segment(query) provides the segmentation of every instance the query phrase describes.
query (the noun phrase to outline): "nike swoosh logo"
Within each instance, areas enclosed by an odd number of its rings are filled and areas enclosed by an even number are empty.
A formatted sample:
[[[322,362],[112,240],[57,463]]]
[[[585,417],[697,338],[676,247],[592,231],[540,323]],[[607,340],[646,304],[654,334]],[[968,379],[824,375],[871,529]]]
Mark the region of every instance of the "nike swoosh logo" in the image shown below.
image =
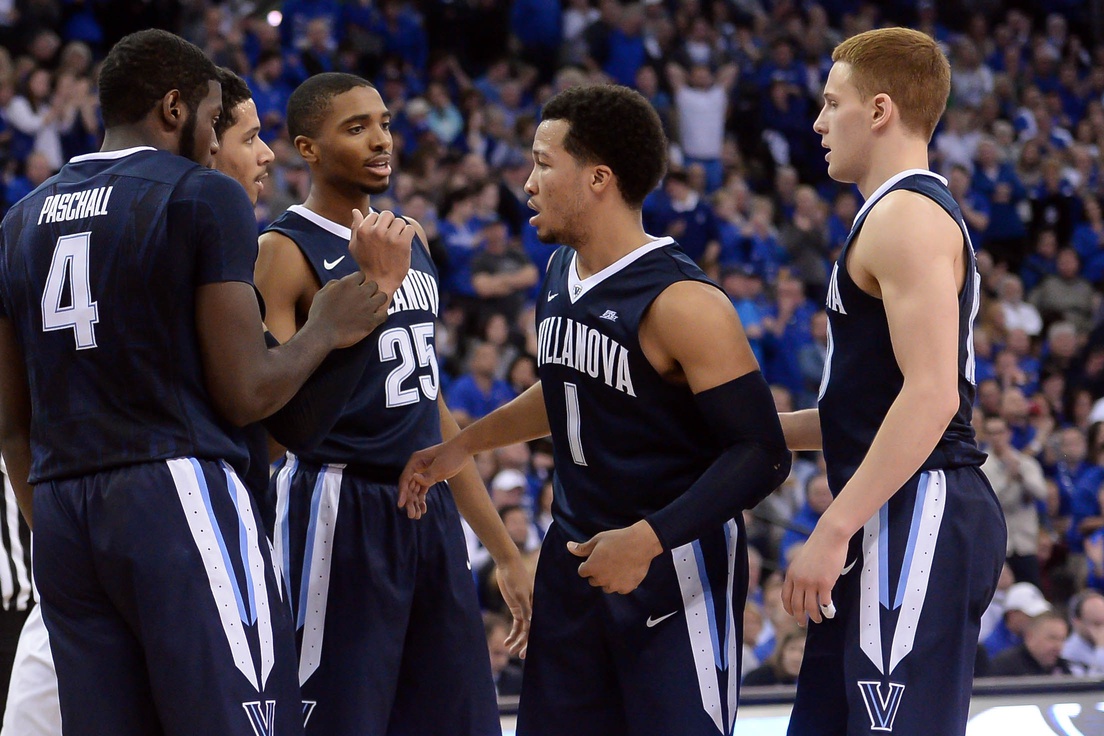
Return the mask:
[[[843,576],[848,574],[855,565],[857,561],[857,557],[841,571],[840,575]]]
[[[327,270],[331,270],[337,266],[347,256],[342,256],[337,259],[333,261],[324,260],[323,266]]]
[[[670,617],[676,615],[677,611],[676,611],[657,618],[653,618],[649,617],[646,622],[646,626],[649,628],[653,627]]]
[[[554,294],[549,294],[547,298],[548,303],[549,302],[551,301],[559,295],[558,293]]]

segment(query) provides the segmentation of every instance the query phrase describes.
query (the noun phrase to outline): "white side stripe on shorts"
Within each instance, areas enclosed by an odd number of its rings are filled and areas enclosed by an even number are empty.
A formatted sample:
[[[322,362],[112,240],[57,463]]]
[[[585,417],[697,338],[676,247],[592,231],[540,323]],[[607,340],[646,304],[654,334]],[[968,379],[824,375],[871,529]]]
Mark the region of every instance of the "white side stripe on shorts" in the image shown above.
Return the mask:
[[[197,462],[190,458],[179,458],[166,461],[171,474],[194,541],[201,556],[220,618],[236,667],[250,682],[257,691],[261,692],[261,685],[253,661],[239,608],[235,595],[236,585],[233,579],[233,571],[227,569],[222,550],[223,545],[214,520],[208,510],[209,502],[205,497],[209,492]]]
[[[928,588],[931,569],[946,502],[946,484],[944,471],[924,472],[919,481],[912,523],[907,531],[908,537],[898,583],[898,595],[894,597],[888,589],[889,570],[884,568],[888,563],[888,528],[887,515],[883,508],[864,525],[863,564],[860,581],[860,648],[883,675],[888,675],[913,648],[919,619]],[[901,607],[890,649],[888,665],[882,647],[880,608],[884,605],[887,609]]]
[[[231,491],[236,495],[236,505],[241,525],[245,532],[244,564],[251,589],[260,646],[260,683],[263,691],[274,665],[274,649],[272,629],[272,616],[265,577],[265,565],[260,545],[264,537],[259,534],[249,492],[235,472],[224,462],[224,468]]]
[[[319,667],[322,649],[333,548],[333,541],[338,511],[344,465],[324,465],[319,473],[312,497],[311,508],[304,558],[305,563],[300,582],[300,593],[297,626],[303,629],[299,674],[300,685],[304,683]]]
[[[698,559],[699,551],[697,541],[672,549],[671,554],[683,601],[685,616],[703,708],[721,733],[729,733],[725,729],[726,720],[722,704],[718,675],[721,654],[718,650],[715,618],[711,611],[712,604],[708,580],[703,578]]]

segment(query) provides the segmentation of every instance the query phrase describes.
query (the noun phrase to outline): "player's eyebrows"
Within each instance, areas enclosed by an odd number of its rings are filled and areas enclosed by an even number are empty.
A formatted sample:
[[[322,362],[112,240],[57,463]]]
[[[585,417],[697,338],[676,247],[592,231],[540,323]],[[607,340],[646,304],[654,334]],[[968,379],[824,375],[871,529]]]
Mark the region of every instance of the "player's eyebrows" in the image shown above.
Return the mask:
[[[261,130],[261,126],[259,124],[251,127],[244,133],[244,138],[247,139],[251,138],[259,134]]]
[[[355,123],[370,123],[373,119],[378,118],[382,121],[388,121],[391,117],[391,113],[388,109],[380,113],[376,114],[366,113],[359,113],[351,115],[340,121],[339,126],[343,127]]]

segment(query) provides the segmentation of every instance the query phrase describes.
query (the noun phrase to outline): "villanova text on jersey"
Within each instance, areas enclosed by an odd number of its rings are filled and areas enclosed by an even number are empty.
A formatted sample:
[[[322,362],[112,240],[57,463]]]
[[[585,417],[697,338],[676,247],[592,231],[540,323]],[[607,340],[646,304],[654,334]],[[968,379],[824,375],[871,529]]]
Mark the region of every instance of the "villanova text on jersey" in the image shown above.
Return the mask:
[[[585,279],[578,279],[574,252],[564,246],[553,255],[537,305],[538,337],[538,370],[552,434],[556,466],[553,515],[571,537],[581,542],[599,531],[627,526],[668,505],[689,487],[712,462],[720,450],[696,408],[689,386],[670,382],[656,372],[641,350],[638,333],[641,321],[655,298],[673,283],[685,280],[709,281],[669,237],[642,246],[608,268]]]
[[[538,327],[538,364],[553,364],[573,368],[576,372],[600,379],[608,386],[634,397],[636,393],[633,388],[627,349],[605,334],[584,324],[571,319],[556,316],[543,319]]]

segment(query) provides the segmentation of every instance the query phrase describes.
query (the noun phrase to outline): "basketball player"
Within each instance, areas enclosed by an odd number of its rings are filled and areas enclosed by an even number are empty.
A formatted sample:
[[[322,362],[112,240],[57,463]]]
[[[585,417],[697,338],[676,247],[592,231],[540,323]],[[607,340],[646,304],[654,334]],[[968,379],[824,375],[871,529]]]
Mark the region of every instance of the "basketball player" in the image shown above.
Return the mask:
[[[57,669],[65,734],[221,733],[246,736],[302,733],[300,705],[295,677],[292,632],[256,514],[238,474],[247,456],[233,423],[243,424],[265,416],[284,404],[331,349],[354,344],[369,332],[386,297],[356,273],[318,302],[311,329],[280,350],[267,350],[251,280],[255,251],[255,221],[243,190],[232,180],[205,167],[217,149],[214,127],[222,107],[216,69],[197,47],[163,31],[142,31],[119,41],[102,65],[99,82],[106,133],[101,152],[77,157],[9,212],[2,225],[0,270],[0,437],[22,510],[36,532],[35,573]]]
[[[965,730],[981,615],[992,596],[1005,557],[1005,529],[1000,506],[979,467],[983,460],[969,422],[974,392],[972,322],[977,313],[980,281],[965,224],[945,180],[928,172],[927,146],[949,94],[949,64],[936,43],[922,32],[892,28],[860,33],[837,46],[824,93],[824,106],[814,126],[827,149],[828,173],[836,181],[856,183],[866,199],[832,273],[827,300],[830,342],[818,408],[781,416],[787,441],[792,450],[823,449],[834,500],[789,568],[781,597],[788,614],[815,622],[809,632],[789,734],[961,734]]]
[[[61,732],[61,716],[58,701],[57,678],[46,629],[39,607],[33,607],[19,636],[9,690],[5,689],[11,706],[5,711],[0,736],[58,736]],[[274,154],[258,136],[260,123],[250,91],[244,80],[225,68],[220,68],[217,73],[221,88],[222,112],[214,128],[220,146],[212,161],[213,167],[238,181],[254,205],[263,187]],[[341,387],[359,378],[359,373],[351,378],[342,354],[362,350],[363,340],[355,346],[331,353],[286,406],[263,421],[268,430],[285,437],[291,432],[303,435],[327,431],[336,417],[334,406],[342,392]],[[256,453],[251,450],[248,474],[242,476],[257,500],[264,498],[268,482],[267,433],[260,427]],[[377,273],[372,276],[382,283],[394,281],[393,276]],[[400,280],[406,269],[401,263],[393,268]],[[383,309],[377,311],[377,320],[381,323],[387,314]],[[393,292],[397,282],[388,288]]]
[[[658,116],[641,94],[620,86],[587,86],[565,90],[546,103],[533,145],[534,168],[526,184],[533,223],[542,242],[565,244],[552,257],[537,305],[540,383],[447,442],[414,455],[403,472],[401,502],[414,503],[427,486],[458,471],[473,453],[552,434],[556,466],[553,518],[538,561],[533,620],[518,717],[520,736],[730,734],[734,724],[740,675],[742,612],[747,586],[747,553],[741,511],[755,505],[785,479],[790,465],[773,402],[731,302],[669,238],[654,238],[643,230],[640,205],[664,173],[666,142]]]
[[[331,433],[315,448],[290,445],[287,462],[272,482],[276,498],[275,554],[284,566],[300,649],[299,671],[308,733],[341,736],[348,734],[488,735],[501,730],[481,618],[457,508],[464,514],[499,565],[501,587],[515,617],[510,643],[517,652],[526,640],[532,584],[517,548],[508,536],[472,463],[451,485],[439,484],[428,494],[434,520],[420,524],[399,511],[397,482],[405,461],[414,450],[458,432],[440,394],[433,335],[439,300],[437,277],[420,224],[405,224],[413,240],[408,278],[394,295],[385,325],[372,337],[360,380]],[[278,340],[290,340],[300,329],[320,286],[355,269],[347,248],[352,209],[368,212],[371,196],[389,188],[391,170],[390,114],[376,89],[355,75],[327,73],[308,78],[290,97],[287,116],[289,135],[312,171],[312,188],[305,204],[291,207],[262,235],[256,279],[267,306],[267,324]],[[382,212],[378,220],[404,226],[391,212]]]

